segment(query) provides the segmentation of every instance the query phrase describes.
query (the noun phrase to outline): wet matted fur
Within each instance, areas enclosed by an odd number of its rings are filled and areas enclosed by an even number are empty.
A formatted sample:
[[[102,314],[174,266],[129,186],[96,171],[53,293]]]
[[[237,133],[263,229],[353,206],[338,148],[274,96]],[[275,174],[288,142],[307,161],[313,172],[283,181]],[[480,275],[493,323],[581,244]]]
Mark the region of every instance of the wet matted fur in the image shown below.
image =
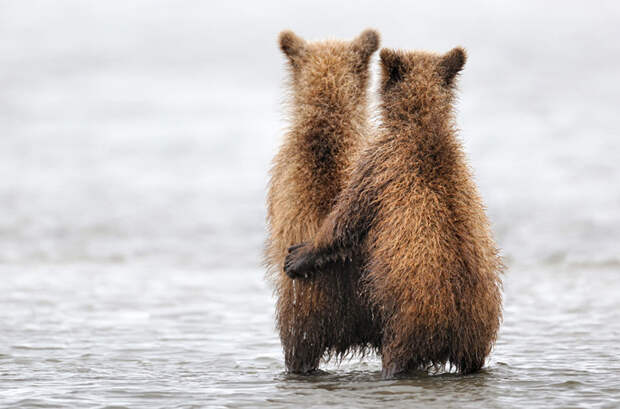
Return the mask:
[[[281,32],[279,39],[280,47],[287,57],[290,71],[290,124],[282,145],[273,162],[267,200],[269,234],[266,249],[268,277],[274,286],[277,299],[276,320],[283,348],[287,370],[294,373],[307,373],[317,369],[321,358],[364,350],[369,345],[379,342],[380,337],[374,332],[368,306],[359,293],[359,269],[352,265],[342,266],[343,274],[323,275],[312,281],[293,281],[283,271],[283,264],[289,245],[312,239],[326,216],[330,211],[337,195],[348,180],[352,164],[369,135],[367,92],[369,76],[369,61],[379,44],[379,37],[376,31],[367,30],[350,42],[331,41],[308,43],[290,31]]]
[[[350,261],[364,266],[364,285],[374,304],[381,312],[383,335],[381,348],[383,375],[387,377],[410,370],[441,366],[449,362],[461,373],[470,373],[481,369],[495,341],[501,320],[501,274],[503,266],[494,242],[482,202],[456,135],[453,105],[456,77],[465,63],[466,54],[460,47],[444,55],[422,52],[406,52],[383,49],[381,53],[382,77],[380,87],[382,125],[377,138],[362,152],[348,184],[339,195],[337,202],[314,239],[308,244],[291,248],[285,263],[286,272],[293,277],[312,276],[299,283],[322,279],[325,274],[339,274],[344,270],[339,266]]]

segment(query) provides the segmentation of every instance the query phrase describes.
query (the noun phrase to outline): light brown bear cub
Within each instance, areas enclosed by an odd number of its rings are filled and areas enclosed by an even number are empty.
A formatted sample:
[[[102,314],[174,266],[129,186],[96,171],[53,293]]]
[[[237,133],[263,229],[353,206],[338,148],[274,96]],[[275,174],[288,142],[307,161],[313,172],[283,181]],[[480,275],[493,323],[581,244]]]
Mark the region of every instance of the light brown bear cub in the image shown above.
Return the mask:
[[[291,78],[291,123],[281,148],[273,161],[267,201],[269,234],[266,252],[268,275],[274,286],[277,298],[276,319],[283,348],[287,370],[294,373],[308,373],[318,368],[321,357],[346,354],[379,342],[381,336],[371,331],[373,327],[368,306],[359,292],[359,268],[353,265],[343,266],[343,274],[323,275],[312,281],[292,281],[283,271],[283,264],[289,245],[313,239],[322,222],[331,209],[336,197],[348,179],[353,161],[368,138],[369,130],[367,95],[370,56],[378,49],[379,37],[375,31],[367,30],[351,42],[331,41],[308,43],[289,31],[282,32],[279,39],[280,47],[288,58]]]
[[[291,247],[284,269],[292,278],[313,274],[311,281],[327,274],[342,274],[342,267],[326,273],[316,274],[351,259],[364,266],[363,280],[365,288],[381,315],[383,329],[381,351],[384,378],[411,370],[445,365],[449,361],[460,373],[471,373],[481,368],[494,343],[501,319],[501,279],[502,263],[495,246],[483,206],[456,135],[453,108],[455,78],[467,58],[463,49],[456,48],[444,55],[382,49],[381,111],[383,123],[379,135],[361,155],[349,181],[320,230],[310,243]]]

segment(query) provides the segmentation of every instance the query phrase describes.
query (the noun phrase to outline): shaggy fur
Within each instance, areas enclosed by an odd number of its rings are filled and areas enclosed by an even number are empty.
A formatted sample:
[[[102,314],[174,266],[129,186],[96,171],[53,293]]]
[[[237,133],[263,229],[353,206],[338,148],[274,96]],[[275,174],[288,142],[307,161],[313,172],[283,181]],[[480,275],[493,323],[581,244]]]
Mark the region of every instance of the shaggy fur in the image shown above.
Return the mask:
[[[280,150],[273,162],[267,202],[269,235],[266,252],[268,275],[274,286],[277,298],[276,319],[283,348],[287,370],[294,373],[307,373],[317,369],[321,358],[363,350],[368,344],[377,343],[380,336],[371,333],[373,327],[368,305],[359,294],[359,267],[352,265],[342,266],[343,274],[323,275],[312,281],[292,281],[282,270],[288,246],[312,239],[332,207],[336,197],[348,179],[353,161],[368,138],[367,90],[370,57],[378,49],[379,37],[375,31],[367,30],[351,42],[335,41],[308,43],[289,31],[282,32],[279,39],[281,49],[288,58],[291,77],[291,124]]]
[[[383,333],[381,352],[385,378],[410,370],[442,366],[449,362],[461,373],[471,373],[481,368],[494,343],[501,319],[501,272],[503,267],[493,240],[483,206],[456,135],[453,108],[455,78],[465,63],[465,51],[457,48],[444,55],[382,49],[381,111],[383,122],[379,135],[362,154],[348,184],[341,193],[332,211],[313,240],[308,244],[291,247],[285,263],[285,270],[292,278],[307,275],[352,261],[364,266],[364,285],[375,306],[380,310]],[[339,274],[344,269],[338,268],[330,274]],[[307,282],[326,274],[318,274]]]

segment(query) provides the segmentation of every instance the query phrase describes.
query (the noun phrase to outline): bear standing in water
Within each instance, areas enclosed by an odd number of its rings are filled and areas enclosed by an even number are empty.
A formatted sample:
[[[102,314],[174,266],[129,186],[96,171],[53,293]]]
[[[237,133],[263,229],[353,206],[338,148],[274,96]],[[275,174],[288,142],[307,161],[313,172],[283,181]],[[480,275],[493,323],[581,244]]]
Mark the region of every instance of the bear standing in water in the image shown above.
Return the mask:
[[[312,239],[332,207],[337,195],[347,182],[353,161],[368,138],[370,130],[367,109],[367,92],[370,56],[378,49],[379,37],[375,31],[367,30],[351,42],[335,41],[308,43],[288,30],[280,34],[280,47],[288,58],[291,77],[291,124],[280,150],[273,161],[267,201],[269,235],[266,252],[268,275],[274,285],[277,298],[276,311],[277,326],[284,351],[286,368],[292,373],[308,373],[317,369],[322,355],[343,355],[351,351],[360,351],[370,345],[377,346],[380,338],[372,323],[369,302],[364,300],[359,291],[359,268],[353,264],[342,266],[343,274],[318,276],[314,281],[292,281],[283,271],[283,264],[289,245]]]
[[[384,378],[411,370],[443,365],[449,362],[461,373],[470,373],[481,369],[495,341],[501,319],[501,273],[503,266],[494,243],[484,208],[466,162],[462,148],[456,137],[453,107],[455,79],[467,59],[464,50],[456,48],[444,55],[419,52],[405,52],[383,49],[381,55],[382,126],[378,136],[361,155],[347,185],[339,195],[337,203],[312,241],[290,247],[284,269],[292,277],[311,277],[298,282],[308,282],[329,274],[342,274],[341,265],[352,262],[363,266],[363,285],[373,303],[381,313],[382,331],[381,353]]]

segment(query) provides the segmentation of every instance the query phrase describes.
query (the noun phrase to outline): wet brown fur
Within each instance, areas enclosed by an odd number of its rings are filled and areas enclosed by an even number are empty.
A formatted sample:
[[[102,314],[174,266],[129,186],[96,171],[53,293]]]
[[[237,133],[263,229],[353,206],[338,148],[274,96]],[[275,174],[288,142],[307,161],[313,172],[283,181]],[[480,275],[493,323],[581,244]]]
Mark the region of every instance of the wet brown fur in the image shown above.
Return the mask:
[[[328,274],[340,274],[342,261],[351,260],[364,266],[364,286],[374,304],[381,312],[383,335],[381,348],[383,375],[389,377],[409,370],[443,366],[449,362],[462,374],[480,370],[493,346],[501,319],[501,273],[503,266],[494,243],[485,211],[456,134],[453,107],[455,77],[465,63],[465,51],[457,48],[444,55],[382,49],[381,111],[382,126],[378,136],[361,155],[349,181],[314,239],[308,244],[292,248],[286,260],[285,269],[293,277],[312,273],[311,281],[323,275],[316,272],[332,269]]]
[[[318,368],[321,357],[342,356],[351,351],[360,351],[380,337],[371,334],[372,322],[369,317],[368,302],[363,302],[359,294],[359,269],[351,265],[342,267],[343,274],[323,275],[312,281],[292,281],[283,271],[283,263],[289,246],[312,238],[331,209],[336,197],[348,179],[353,161],[369,134],[367,91],[370,57],[378,48],[379,37],[375,31],[367,30],[351,42],[331,41],[308,43],[289,31],[282,32],[279,39],[280,47],[288,59],[290,71],[290,126],[283,143],[273,162],[267,200],[269,237],[267,241],[266,258],[269,279],[273,283],[277,299],[276,320],[284,352],[287,370],[294,373],[308,373]]]

